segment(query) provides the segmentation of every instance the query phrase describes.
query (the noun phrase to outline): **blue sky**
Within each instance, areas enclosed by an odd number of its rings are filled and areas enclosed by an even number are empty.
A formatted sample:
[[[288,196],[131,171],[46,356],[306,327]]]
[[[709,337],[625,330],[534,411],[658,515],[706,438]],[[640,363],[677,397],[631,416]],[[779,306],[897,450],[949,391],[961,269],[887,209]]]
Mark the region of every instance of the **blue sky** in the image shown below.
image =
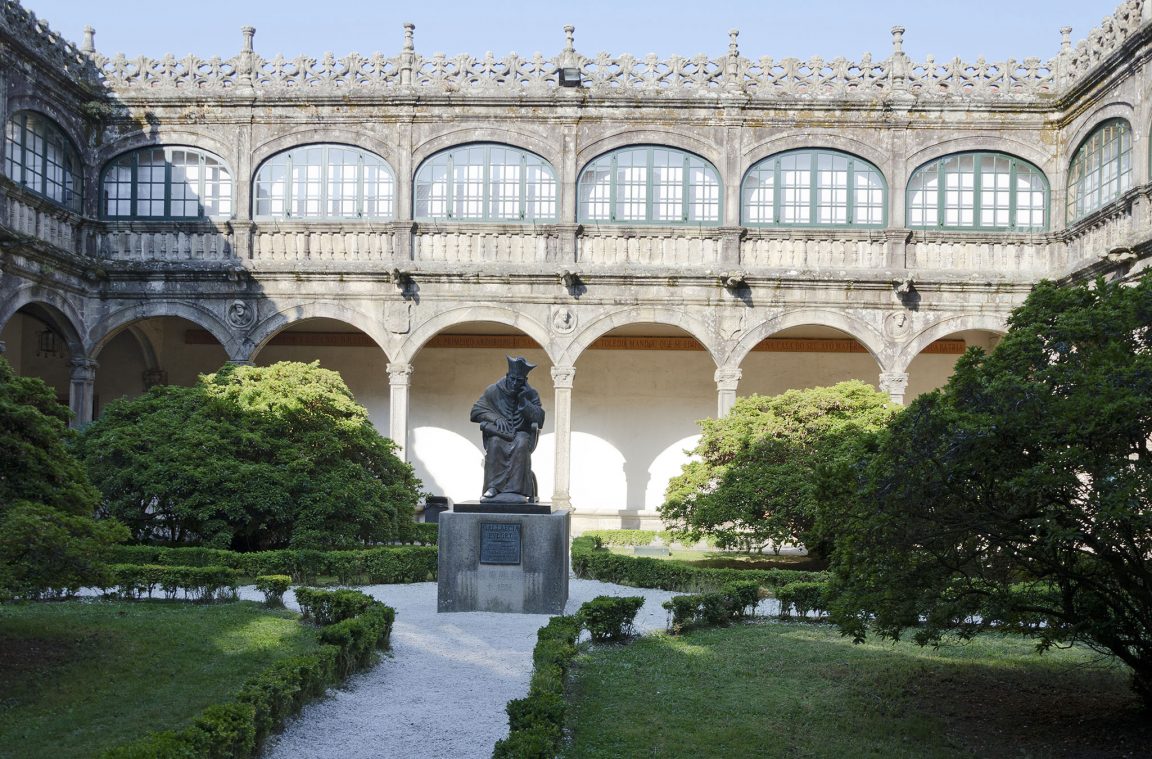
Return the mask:
[[[417,52],[481,55],[490,50],[500,57],[512,51],[528,56],[538,51],[550,57],[564,47],[563,25],[576,24],[576,48],[587,56],[598,52],[670,55],[721,54],[727,49],[729,28],[739,28],[741,50],[744,56],[858,58],[866,50],[883,59],[890,49],[892,25],[906,26],[905,51],[917,60],[930,53],[938,59],[1051,58],[1059,49],[1061,26],[1072,26],[1074,42],[1114,12],[1121,0],[968,0],[961,2],[874,0],[859,2],[796,0],[670,0],[661,3],[614,0],[521,3],[445,0],[406,2],[383,0],[323,3],[315,0],[199,0],[158,3],[153,0],[23,0],[23,4],[67,37],[79,43],[84,25],[95,26],[97,47],[103,53],[157,56],[165,54],[231,57],[240,47],[242,25],[256,26],[256,50],[264,56],[353,52],[395,54],[401,48],[403,21],[415,22]]]

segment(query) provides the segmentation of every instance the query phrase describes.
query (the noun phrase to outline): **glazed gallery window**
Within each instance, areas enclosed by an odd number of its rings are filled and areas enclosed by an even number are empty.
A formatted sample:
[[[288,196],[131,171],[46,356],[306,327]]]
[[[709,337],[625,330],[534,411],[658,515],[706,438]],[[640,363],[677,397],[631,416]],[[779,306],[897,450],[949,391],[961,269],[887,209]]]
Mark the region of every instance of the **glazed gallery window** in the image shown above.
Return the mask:
[[[1068,183],[1068,221],[1072,222],[1102,207],[1119,196],[1132,186],[1132,139],[1131,130],[1127,122],[1121,119],[1112,119],[1101,124],[1083,141],[1076,151],[1070,164]]]
[[[67,209],[78,212],[81,208],[82,169],[78,156],[71,143],[55,122],[35,112],[23,111],[12,116],[7,125],[5,173],[11,180]]]
[[[999,231],[1040,231],[1048,228],[1049,185],[1043,173],[1030,163],[1009,154],[984,152],[969,152],[944,157],[919,167],[910,178],[907,193],[907,223],[910,228],[933,228]]]
[[[416,219],[435,220],[508,222],[553,222],[557,220],[557,183],[554,170],[548,162],[536,155],[514,147],[495,144],[473,144],[445,150],[432,156],[422,163],[415,176],[414,214]]]
[[[687,224],[717,224],[720,220],[720,201],[721,187],[718,173],[712,165],[700,157],[672,148],[644,146],[625,148],[600,156],[587,165],[579,177],[578,188],[578,219],[583,222]]]
[[[875,166],[855,156],[834,151],[806,149],[791,151],[767,158],[754,165],[745,176],[741,190],[741,210],[743,223],[748,226],[883,226],[886,222],[887,188],[882,174]]]
[[[190,219],[206,217],[227,217],[233,213],[233,187],[231,174],[219,158],[194,148],[186,147],[156,147],[137,150],[114,159],[105,169],[102,182],[101,213],[107,218],[158,219]]]
[[[265,161],[257,172],[254,188],[254,214],[256,218],[320,219],[359,219],[392,220],[395,210],[395,176],[393,170],[381,157],[355,147],[330,144],[321,144],[298,147],[278,154]]]

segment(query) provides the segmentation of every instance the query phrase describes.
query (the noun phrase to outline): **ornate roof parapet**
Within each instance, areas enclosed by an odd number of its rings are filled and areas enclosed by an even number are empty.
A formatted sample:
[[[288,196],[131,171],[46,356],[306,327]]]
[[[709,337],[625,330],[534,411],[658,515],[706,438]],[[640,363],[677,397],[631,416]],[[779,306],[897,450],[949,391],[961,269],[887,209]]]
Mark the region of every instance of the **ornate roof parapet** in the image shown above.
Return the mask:
[[[90,61],[90,56],[94,49],[90,50],[86,46],[93,43],[93,32],[89,34],[90,27],[85,30],[85,48],[79,48],[56,32],[44,21],[40,19],[32,12],[27,10],[16,0],[0,0],[0,30],[68,78],[79,83],[91,81],[95,74]]]
[[[264,58],[253,50],[251,27],[244,28],[244,48],[232,58],[106,56],[96,52],[88,35],[82,50],[65,41],[14,0],[1,0],[0,24],[30,48],[69,71],[94,64],[97,71],[81,75],[90,79],[99,75],[114,93],[124,96],[178,96],[190,90],[255,94],[348,95],[381,91],[410,96],[472,94],[494,97],[543,96],[561,89],[561,70],[579,69],[578,87],[595,98],[693,98],[737,93],[753,101],[820,101],[867,100],[896,95],[936,101],[1035,102],[1057,97],[1120,48],[1152,14],[1152,0],[1126,0],[1114,13],[1073,48],[1069,31],[1062,30],[1062,47],[1056,58],[966,62],[959,59],[913,61],[902,51],[904,27],[894,27],[891,54],[883,60],[866,53],[859,59],[743,58],[737,43],[738,30],[731,30],[726,56],[663,57],[601,54],[580,56],[567,29],[567,45],[557,56],[473,56],[419,55],[414,48],[414,24],[404,24],[403,48],[397,56],[351,54]]]

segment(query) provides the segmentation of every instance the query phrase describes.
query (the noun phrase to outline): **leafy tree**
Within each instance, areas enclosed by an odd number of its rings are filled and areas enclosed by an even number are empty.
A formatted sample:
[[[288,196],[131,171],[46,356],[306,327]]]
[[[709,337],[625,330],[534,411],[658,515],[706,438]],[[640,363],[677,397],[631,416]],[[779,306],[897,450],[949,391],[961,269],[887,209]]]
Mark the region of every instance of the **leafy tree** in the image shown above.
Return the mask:
[[[285,362],[266,367],[227,366],[214,374],[202,376],[194,387],[156,387],[135,399],[110,404],[103,416],[82,432],[80,450],[109,512],[129,526],[137,540],[251,549],[352,547],[394,539],[410,520],[420,489],[411,467],[395,456],[393,443],[379,435],[338,374],[313,364]]]
[[[814,554],[827,549],[827,543],[813,534],[818,508],[815,489],[815,472],[818,467],[851,454],[861,434],[881,428],[896,410],[886,395],[861,382],[850,381],[827,387],[791,391],[772,397],[755,395],[739,399],[725,418],[701,420],[702,437],[680,475],[670,481],[660,513],[666,524],[688,539],[713,538],[719,546],[755,549],[787,543],[805,543]]]
[[[7,361],[0,357],[0,599],[14,596],[33,597],[70,591],[100,578],[102,552],[107,546],[129,537],[123,527],[112,521],[95,521],[92,516],[100,494],[88,481],[84,468],[65,445],[72,435],[67,426],[69,411],[57,403],[51,389],[39,379],[17,376]]]
[[[833,563],[837,596],[833,609],[842,629],[860,639],[869,628],[892,639],[912,627],[919,642],[933,642],[946,633],[973,634],[989,621],[1038,636],[1043,647],[1077,640],[1116,656],[1132,669],[1135,690],[1152,707],[1152,275],[1133,286],[1097,282],[1095,287],[1064,287],[1042,282],[1011,318],[1009,333],[991,355],[973,348],[961,358],[947,387],[916,399],[878,439],[866,466],[845,469],[825,492],[841,528]]]

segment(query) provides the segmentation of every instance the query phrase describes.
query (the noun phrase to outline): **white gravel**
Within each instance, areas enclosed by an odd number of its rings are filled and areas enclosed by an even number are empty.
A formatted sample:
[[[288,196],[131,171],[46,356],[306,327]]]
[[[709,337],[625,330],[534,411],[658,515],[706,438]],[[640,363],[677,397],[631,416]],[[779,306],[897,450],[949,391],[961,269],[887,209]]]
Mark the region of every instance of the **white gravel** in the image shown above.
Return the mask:
[[[399,756],[406,759],[490,757],[494,743],[507,735],[506,702],[527,694],[537,630],[549,621],[547,615],[503,614],[482,612],[437,614],[435,582],[401,585],[376,585],[357,588],[395,608],[398,614],[392,636],[392,651],[377,666],[348,680],[341,688],[330,690],[326,697],[306,707],[265,749],[266,759],[374,759]],[[566,613],[574,613],[582,603],[600,595],[642,595],[647,600],[637,616],[636,627],[641,631],[664,629],[667,613],[660,604],[677,593],[635,588],[572,578]],[[241,588],[241,598],[263,599],[252,587]],[[290,592],[284,599],[289,608],[298,608]]]

